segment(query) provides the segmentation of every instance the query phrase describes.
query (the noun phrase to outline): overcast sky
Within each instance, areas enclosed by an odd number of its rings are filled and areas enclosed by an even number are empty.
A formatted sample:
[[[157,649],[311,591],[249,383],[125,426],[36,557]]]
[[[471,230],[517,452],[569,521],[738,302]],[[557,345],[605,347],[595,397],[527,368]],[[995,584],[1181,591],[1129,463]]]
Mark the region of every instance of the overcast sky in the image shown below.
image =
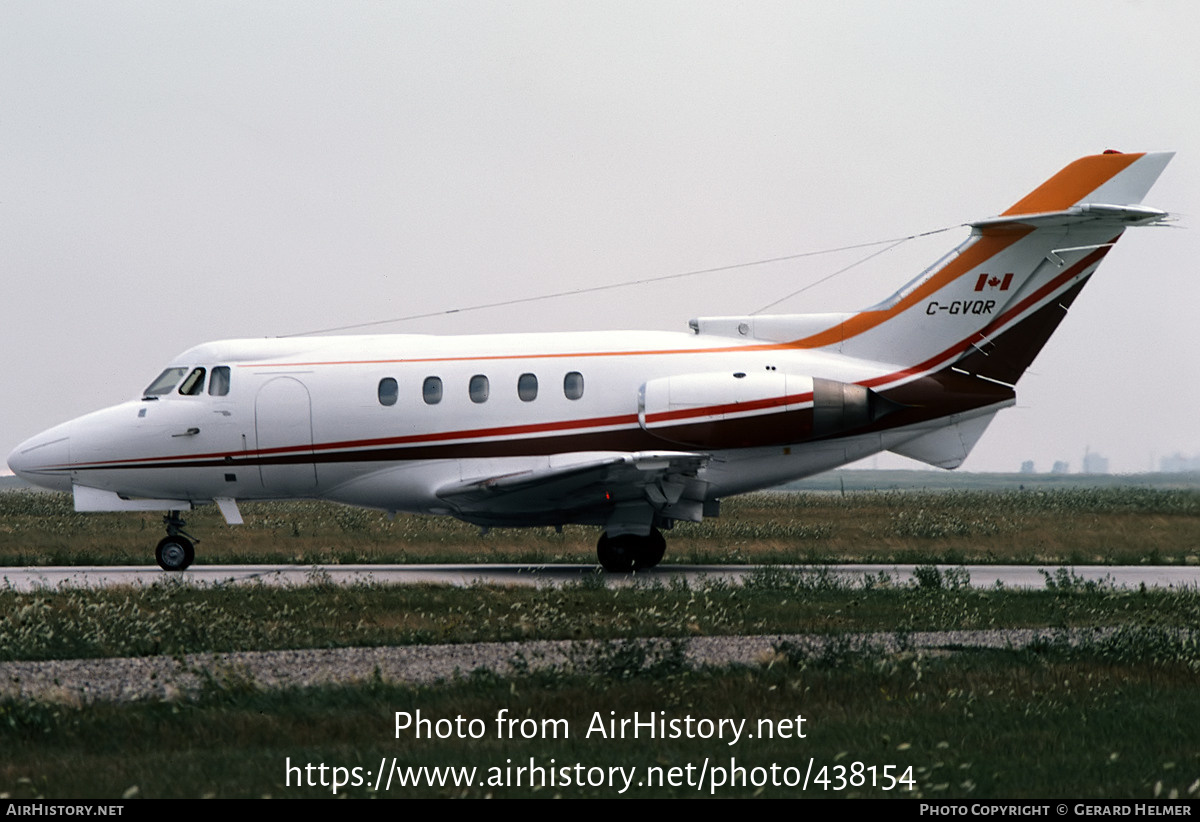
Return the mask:
[[[53,423],[135,396],[176,352],[210,339],[280,335],[718,266],[912,234],[997,214],[1072,159],[1106,149],[1179,151],[1146,203],[1180,214],[1178,227],[1130,231],[1110,255],[1018,390],[1018,407],[1001,413],[963,469],[1008,471],[1033,458],[1041,471],[1064,459],[1077,471],[1086,447],[1109,457],[1115,471],[1145,471],[1170,453],[1200,454],[1197,296],[1200,253],[1200,5],[1193,2],[785,3],[627,2],[61,2],[0,0],[0,265],[3,271],[0,454]],[[861,250],[643,287],[387,326],[382,330],[433,333],[621,328],[683,330],[690,316],[750,312],[862,257]],[[788,312],[860,309],[886,296],[967,235],[963,228],[888,252],[777,307]],[[889,456],[880,467],[920,467]]]

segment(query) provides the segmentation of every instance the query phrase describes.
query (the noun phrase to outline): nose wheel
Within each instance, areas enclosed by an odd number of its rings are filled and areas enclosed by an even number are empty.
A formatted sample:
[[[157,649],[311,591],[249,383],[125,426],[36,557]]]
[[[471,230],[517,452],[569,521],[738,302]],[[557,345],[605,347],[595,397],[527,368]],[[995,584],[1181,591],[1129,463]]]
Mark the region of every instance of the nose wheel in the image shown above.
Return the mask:
[[[156,560],[162,569],[168,571],[184,571],[194,560],[194,545],[187,539],[180,536],[168,536],[159,542],[155,551]]]
[[[612,537],[602,533],[597,545],[597,556],[602,567],[607,571],[617,573],[627,573],[631,571],[648,569],[658,565],[665,553],[666,541],[658,529],[652,528],[648,535],[624,534]]]
[[[171,512],[163,518],[167,528],[168,536],[160,541],[155,550],[156,561],[163,570],[175,572],[181,572],[191,565],[195,558],[193,539],[182,530],[186,523],[179,517],[177,512]]]

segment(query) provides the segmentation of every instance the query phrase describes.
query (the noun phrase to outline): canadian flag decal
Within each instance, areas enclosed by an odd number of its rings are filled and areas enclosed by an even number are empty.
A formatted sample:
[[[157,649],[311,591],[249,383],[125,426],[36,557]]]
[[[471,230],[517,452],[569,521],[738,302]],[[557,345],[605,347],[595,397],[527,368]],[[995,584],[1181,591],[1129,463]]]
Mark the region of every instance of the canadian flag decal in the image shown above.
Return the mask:
[[[1006,291],[1009,287],[1013,278],[1013,273],[1008,273],[1004,274],[1002,279],[997,276],[981,273],[978,278],[974,289],[977,293],[986,290],[984,289]]]

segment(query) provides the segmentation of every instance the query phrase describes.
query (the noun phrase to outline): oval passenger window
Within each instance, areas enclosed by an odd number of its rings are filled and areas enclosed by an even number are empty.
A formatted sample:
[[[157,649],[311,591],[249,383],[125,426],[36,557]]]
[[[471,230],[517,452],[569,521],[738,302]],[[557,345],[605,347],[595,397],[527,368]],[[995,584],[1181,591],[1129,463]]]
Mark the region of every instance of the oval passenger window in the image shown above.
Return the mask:
[[[564,393],[567,398],[572,400],[576,400],[582,397],[584,389],[584,382],[582,374],[578,372],[568,372],[564,378]]]
[[[388,406],[392,406],[397,402],[398,396],[398,382],[393,378],[388,377],[380,380],[378,387],[378,399],[381,405]]]
[[[538,381],[536,375],[529,373],[521,374],[518,381],[518,393],[519,399],[525,402],[530,402],[536,399],[538,391]]]
[[[422,395],[425,403],[431,405],[440,403],[442,398],[443,390],[441,377],[431,376],[424,380],[422,388]]]
[[[487,401],[489,393],[489,379],[484,375],[475,375],[470,379],[469,388],[470,399],[475,403],[483,403]]]

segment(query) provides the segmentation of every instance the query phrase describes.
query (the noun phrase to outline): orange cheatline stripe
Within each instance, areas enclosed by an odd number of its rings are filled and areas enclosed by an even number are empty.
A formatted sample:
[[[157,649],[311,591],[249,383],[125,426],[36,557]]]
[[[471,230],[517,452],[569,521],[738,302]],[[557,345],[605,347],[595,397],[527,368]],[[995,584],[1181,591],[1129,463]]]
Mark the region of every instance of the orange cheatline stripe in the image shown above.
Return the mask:
[[[353,360],[288,362],[236,363],[238,368],[260,368],[356,365],[402,364],[551,359],[696,354],[724,353],[771,350],[786,348],[785,344],[768,343],[742,345],[668,349],[590,351],[577,351],[534,353],[397,358],[365,360]]]
[[[983,235],[935,274],[888,309],[877,311],[863,311],[832,327],[816,334],[787,343],[785,347],[802,348],[815,348],[833,345],[874,328],[924,300],[956,279],[962,276],[1032,232],[1033,228],[1021,228],[1008,232]]]
[[[808,337],[781,343],[765,343],[679,349],[616,350],[478,355],[392,359],[325,361],[273,363],[237,363],[238,368],[291,367],[403,363],[424,363],[571,358],[646,356],[757,352],[801,348],[816,348],[835,344],[876,327],[913,306],[1031,233],[1034,229],[1025,227],[994,234],[984,234],[924,283],[886,310],[860,312],[843,322]]]
[[[1004,212],[1001,216],[1041,213],[1064,210],[1077,203],[1097,188],[1142,157],[1144,153],[1129,154],[1107,154],[1084,157],[1071,163]]]

